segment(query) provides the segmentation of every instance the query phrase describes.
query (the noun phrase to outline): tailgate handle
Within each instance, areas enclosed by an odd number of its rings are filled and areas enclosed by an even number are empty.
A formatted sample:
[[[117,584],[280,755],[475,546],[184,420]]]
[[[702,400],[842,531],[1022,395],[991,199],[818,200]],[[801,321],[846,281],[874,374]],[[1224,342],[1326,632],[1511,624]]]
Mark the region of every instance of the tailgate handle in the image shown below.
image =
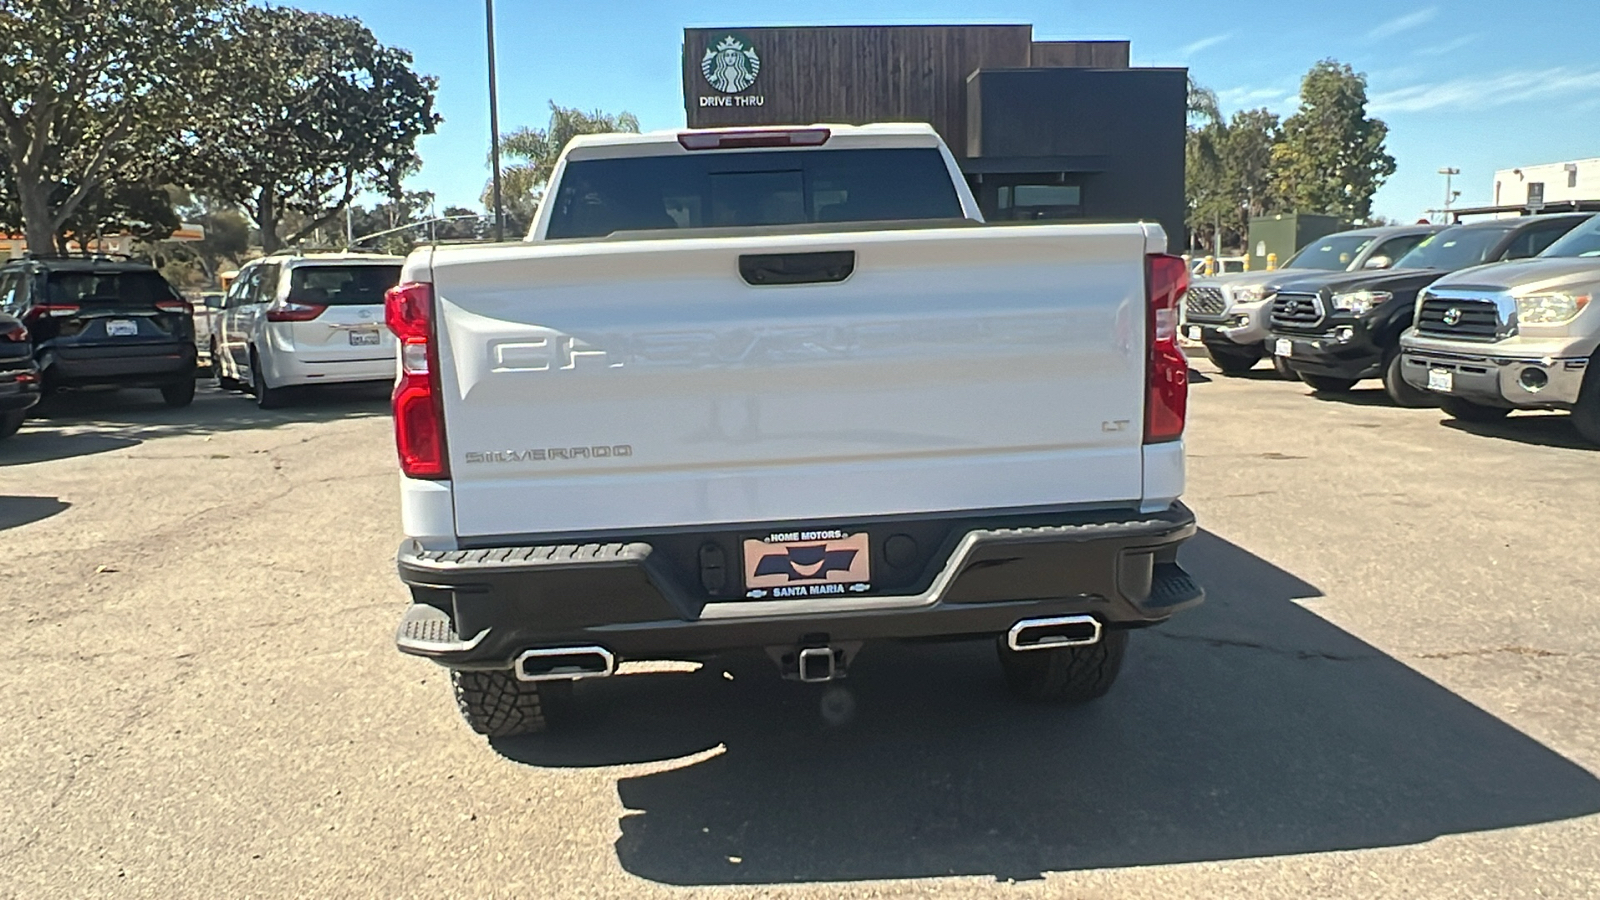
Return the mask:
[[[855,251],[821,252],[770,254],[742,254],[739,258],[739,271],[744,281],[753,286],[844,282],[853,272],[855,264]]]

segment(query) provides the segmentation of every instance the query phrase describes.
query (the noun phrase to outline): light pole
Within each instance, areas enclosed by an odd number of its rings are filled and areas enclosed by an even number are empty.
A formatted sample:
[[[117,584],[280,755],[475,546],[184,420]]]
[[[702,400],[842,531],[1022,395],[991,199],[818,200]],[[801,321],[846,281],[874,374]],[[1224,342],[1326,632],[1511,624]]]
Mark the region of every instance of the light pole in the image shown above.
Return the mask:
[[[489,103],[491,136],[492,185],[495,241],[503,241],[505,237],[500,152],[500,138],[498,116],[494,17],[494,0],[486,0],[486,23],[488,54]]]
[[[1444,208],[1444,224],[1449,224],[1449,220],[1451,205],[1456,195],[1452,189],[1453,185],[1452,181],[1453,177],[1460,174],[1460,169],[1451,167],[1438,168],[1438,174],[1446,176],[1446,186]]]

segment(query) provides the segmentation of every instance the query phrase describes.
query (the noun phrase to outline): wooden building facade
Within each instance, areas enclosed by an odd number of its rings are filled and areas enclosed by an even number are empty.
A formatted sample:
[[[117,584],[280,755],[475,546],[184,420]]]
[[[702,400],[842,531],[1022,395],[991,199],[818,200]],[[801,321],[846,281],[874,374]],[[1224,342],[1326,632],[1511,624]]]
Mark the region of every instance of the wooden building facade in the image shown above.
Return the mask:
[[[685,29],[683,49],[683,84],[687,124],[694,128],[757,125],[913,121],[933,124],[957,156],[988,218],[995,220],[1080,219],[1161,221],[1174,247],[1182,243],[1186,70],[1131,68],[1127,41],[1034,41],[1031,25],[965,26],[802,27]]]

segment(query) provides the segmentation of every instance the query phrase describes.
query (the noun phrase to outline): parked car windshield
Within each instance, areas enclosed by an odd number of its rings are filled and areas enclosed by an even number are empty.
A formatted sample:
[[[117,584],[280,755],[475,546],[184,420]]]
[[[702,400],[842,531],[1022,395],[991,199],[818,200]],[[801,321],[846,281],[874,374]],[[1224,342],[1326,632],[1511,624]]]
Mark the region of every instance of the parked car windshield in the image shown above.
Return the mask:
[[[91,304],[138,306],[151,306],[158,301],[178,299],[178,295],[163,277],[154,271],[67,271],[50,271],[47,280],[47,297],[51,304]]]
[[[1430,236],[1398,260],[1394,269],[1433,269],[1451,271],[1487,262],[1488,255],[1511,228],[1453,227]]]
[[[1369,235],[1332,235],[1308,245],[1295,254],[1283,267],[1339,271],[1345,271],[1376,238]]]
[[[386,291],[398,283],[401,272],[400,265],[313,265],[292,268],[289,301],[317,305],[382,305]]]
[[[1553,243],[1540,255],[1544,257],[1562,257],[1571,258],[1600,256],[1600,214],[1583,223]]]
[[[960,218],[964,214],[942,154],[935,149],[810,150],[789,152],[710,153],[570,161],[560,184],[546,234],[550,239],[599,237],[618,232],[715,227]]]

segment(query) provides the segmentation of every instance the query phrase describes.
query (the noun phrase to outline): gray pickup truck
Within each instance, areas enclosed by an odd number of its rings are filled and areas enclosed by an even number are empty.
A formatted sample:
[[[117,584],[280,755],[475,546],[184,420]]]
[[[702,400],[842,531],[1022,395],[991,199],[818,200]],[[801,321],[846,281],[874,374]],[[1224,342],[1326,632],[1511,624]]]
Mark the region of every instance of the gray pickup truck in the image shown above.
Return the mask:
[[[1600,215],[1567,233],[1536,258],[1460,270],[1436,281],[1421,293],[1416,305],[1415,325],[1401,336],[1403,378],[1410,384],[1440,396],[1440,405],[1449,416],[1471,422],[1495,421],[1518,409],[1571,410],[1576,429],[1584,440],[1600,446],[1600,302]]]
[[[1233,375],[1249,371],[1264,356],[1268,356],[1268,307],[1275,292],[1274,285],[1286,278],[1322,271],[1335,272],[1386,269],[1430,235],[1445,227],[1438,224],[1367,228],[1333,234],[1307,245],[1276,270],[1194,279],[1186,300],[1186,338],[1203,343],[1211,360],[1224,374]]]

